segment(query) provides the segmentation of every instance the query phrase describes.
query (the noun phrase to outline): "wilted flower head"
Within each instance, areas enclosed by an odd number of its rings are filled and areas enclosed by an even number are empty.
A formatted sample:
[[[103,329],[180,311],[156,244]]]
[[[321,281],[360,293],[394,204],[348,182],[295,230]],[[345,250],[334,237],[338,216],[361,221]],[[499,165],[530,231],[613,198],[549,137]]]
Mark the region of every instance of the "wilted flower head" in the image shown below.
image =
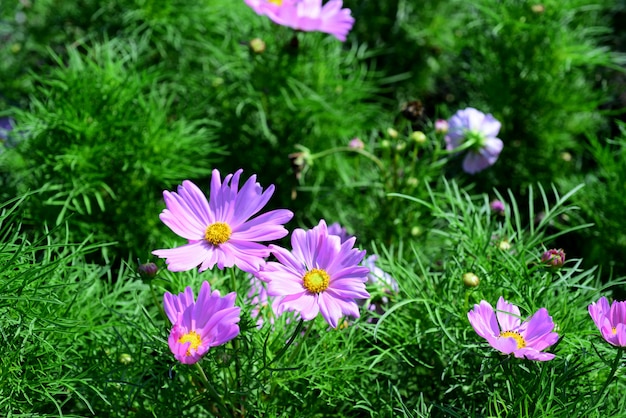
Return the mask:
[[[459,148],[469,149],[463,161],[463,170],[470,174],[474,174],[492,165],[496,162],[503,147],[503,143],[497,136],[501,126],[500,122],[495,119],[491,114],[485,114],[473,108],[467,108],[459,111],[449,119],[449,129],[445,138],[447,149],[452,150]]]
[[[468,313],[468,318],[473,328],[481,337],[485,338],[492,347],[505,354],[512,354],[518,358],[525,358],[530,360],[545,361],[553,359],[555,354],[541,352],[546,348],[556,343],[559,335],[554,331],[554,322],[545,308],[541,308],[527,321],[521,321],[519,308],[500,297],[497,303],[496,312],[488,302],[483,300]]]
[[[563,249],[551,249],[544,252],[541,259],[547,266],[555,268],[559,268],[563,266],[565,262],[565,253]]]
[[[354,23],[354,19],[351,15],[351,10],[343,7],[342,0],[330,0],[323,6],[321,0],[245,0],[246,4],[252,8],[257,14],[266,16],[279,25],[285,26],[302,31],[318,31],[331,34],[341,41],[345,41],[347,35]]]
[[[279,306],[281,314],[284,310],[298,311],[304,321],[313,319],[320,313],[332,327],[336,329],[339,319],[344,315],[359,317],[359,310],[356,300],[370,298],[364,286],[370,269],[358,265],[363,259],[365,252],[353,248],[355,237],[349,238],[343,244],[338,236],[329,234],[325,221],[321,220],[317,226],[309,230],[295,229],[291,236],[292,252],[274,245],[270,245],[271,252],[279,262],[268,262],[256,276],[268,283],[268,294],[272,296],[283,296]]]
[[[348,147],[352,149],[364,149],[364,144],[362,140],[360,138],[356,137],[349,141],[349,143]]]
[[[253,174],[239,190],[239,180],[243,170],[227,175],[222,184],[218,170],[213,170],[209,201],[196,185],[186,180],[178,188],[178,192],[164,191],[165,207],[159,218],[174,232],[189,241],[186,245],[171,249],[156,250],[152,253],[165,259],[170,271],[183,271],[192,269],[200,265],[199,272],[213,268],[216,264],[219,269],[235,266],[247,272],[256,272],[270,252],[266,246],[257,241],[272,241],[283,237],[289,233],[283,225],[293,217],[292,211],[281,209],[271,211],[250,219],[266,205],[274,191],[274,186],[270,184],[265,193]]]
[[[614,301],[610,306],[606,297],[602,297],[597,303],[592,303],[588,308],[589,313],[595,324],[601,332],[604,339],[611,344],[618,347],[626,347],[626,301]]]
[[[166,292],[164,296],[164,310],[173,326],[168,339],[168,344],[176,359],[185,364],[194,364],[212,347],[221,345],[236,337],[239,333],[240,308],[234,306],[236,295],[235,291],[221,298],[218,290],[211,292],[210,283],[203,281],[197,300],[195,302],[192,287],[187,287],[184,292],[177,295]]]

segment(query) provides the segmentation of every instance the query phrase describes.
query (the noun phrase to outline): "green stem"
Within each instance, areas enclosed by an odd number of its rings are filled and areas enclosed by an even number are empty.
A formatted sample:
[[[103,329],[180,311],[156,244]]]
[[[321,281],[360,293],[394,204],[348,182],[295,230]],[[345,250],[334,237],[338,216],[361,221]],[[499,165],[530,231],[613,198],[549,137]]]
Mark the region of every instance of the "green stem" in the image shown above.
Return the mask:
[[[162,316],[167,320],[168,320],[168,318],[164,310],[163,305],[162,303],[159,303],[154,287],[152,279],[150,282],[150,289],[153,300],[155,304],[159,310]]]
[[[257,371],[253,377],[257,377],[261,373],[266,370],[274,363],[284,356],[284,355],[288,349],[292,344],[297,336],[301,331],[303,326],[304,320],[301,318],[297,326],[287,342],[279,351],[274,358],[264,365],[261,369]]]
[[[616,356],[612,364],[610,372],[603,386],[599,392],[598,392],[596,400],[592,404],[591,409],[595,409],[599,406],[603,399],[606,394],[606,389],[607,391],[609,385],[612,381],[619,366],[623,355],[623,349],[618,347]]]
[[[330,155],[335,153],[342,152],[352,152],[357,153],[371,160],[378,166],[381,171],[384,171],[384,165],[381,160],[367,151],[355,148],[345,147],[338,147],[326,150],[311,155],[308,157],[312,160]]]
[[[207,376],[202,368],[199,363],[195,363],[194,365],[198,371],[202,381],[204,385],[208,390],[211,395],[211,397],[220,411],[224,417],[229,416],[233,416],[223,404],[223,398],[216,390],[210,382]]]

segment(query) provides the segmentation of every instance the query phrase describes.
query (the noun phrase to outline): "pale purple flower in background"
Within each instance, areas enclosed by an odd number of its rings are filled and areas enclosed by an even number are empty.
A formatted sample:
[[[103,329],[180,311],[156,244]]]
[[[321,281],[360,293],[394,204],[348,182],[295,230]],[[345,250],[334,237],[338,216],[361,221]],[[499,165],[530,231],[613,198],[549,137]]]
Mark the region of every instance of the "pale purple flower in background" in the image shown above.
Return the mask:
[[[492,347],[505,354],[512,354],[518,358],[525,358],[530,360],[545,361],[553,359],[555,355],[541,351],[556,343],[559,335],[554,331],[555,324],[545,308],[540,308],[529,320],[521,321],[519,308],[500,297],[497,303],[496,312],[488,302],[483,300],[468,313],[468,318],[473,328],[481,337],[485,338]]]
[[[449,128],[449,125],[447,120],[443,119],[437,119],[434,124],[435,130],[436,133],[440,133],[444,134],[448,132]]]
[[[240,308],[235,306],[236,293],[232,292],[222,298],[217,290],[211,292],[210,284],[204,280],[196,301],[194,301],[194,293],[191,287],[186,287],[185,291],[177,295],[166,292],[164,296],[164,310],[173,326],[168,339],[168,345],[177,360],[185,364],[194,364],[213,347],[221,345],[235,338],[239,333]]]
[[[274,186],[270,185],[264,192],[253,174],[239,190],[239,181],[242,171],[227,175],[222,184],[218,170],[213,170],[209,201],[196,185],[186,179],[178,188],[178,192],[163,191],[166,207],[160,215],[160,219],[175,233],[188,240],[188,244],[176,248],[156,250],[151,253],[165,259],[170,271],[183,271],[192,269],[199,266],[200,273],[217,265],[219,269],[235,266],[247,272],[254,273],[265,263],[264,258],[269,255],[269,249],[257,241],[270,241],[282,238],[289,232],[282,226],[294,216],[291,211],[282,209],[274,210],[249,219],[259,212],[268,202],[274,191]]]
[[[364,149],[364,144],[362,140],[360,138],[356,137],[349,141],[349,143],[348,147],[352,149],[357,149],[361,150]]]
[[[369,269],[368,279],[368,283],[377,286],[386,293],[390,294],[398,292],[398,283],[391,275],[381,269],[376,263],[379,257],[379,256],[375,254],[370,256],[369,256],[364,260],[363,265]]]
[[[281,299],[280,297],[270,297],[267,292],[266,283],[253,276],[250,279],[250,289],[246,295],[247,303],[253,306],[250,314],[252,318],[257,320],[257,328],[260,329],[267,320],[270,324],[274,324],[274,318],[279,316],[279,311],[278,307]]]
[[[0,117],[0,139],[2,142],[6,142],[8,138],[9,134],[14,128],[14,122],[12,118],[8,117]]]
[[[445,138],[446,145],[448,150],[452,151],[458,148],[464,149],[468,149],[467,153],[463,161],[463,170],[470,174],[474,174],[483,170],[494,164],[497,160],[503,148],[503,142],[497,136],[501,126],[500,122],[495,119],[491,114],[485,114],[473,108],[467,108],[459,111],[449,119],[449,129]]]
[[[352,237],[342,243],[338,236],[329,234],[325,221],[321,220],[317,226],[309,230],[295,229],[291,236],[292,251],[270,244],[271,252],[279,262],[268,262],[256,276],[268,283],[268,295],[283,297],[279,306],[280,314],[285,310],[299,312],[303,320],[312,320],[320,313],[333,328],[337,327],[339,319],[345,314],[356,318],[360,316],[357,300],[370,298],[365,286],[369,269],[359,265],[366,252],[353,248],[356,238]]]
[[[285,26],[302,31],[318,31],[331,34],[341,41],[345,41],[348,33],[352,28],[354,21],[350,9],[342,8],[343,4],[342,0],[331,0],[322,6],[322,0],[245,0],[246,4],[252,8],[257,14],[266,16],[279,25]]]
[[[606,341],[611,344],[618,347],[626,347],[626,301],[613,301],[610,306],[606,297],[602,297],[597,303],[592,303],[588,308],[589,313],[597,327]]]
[[[353,236],[349,234],[348,235],[346,228],[341,226],[342,225],[337,222],[333,223],[327,227],[328,234],[333,235],[339,236],[342,244],[347,240]]]

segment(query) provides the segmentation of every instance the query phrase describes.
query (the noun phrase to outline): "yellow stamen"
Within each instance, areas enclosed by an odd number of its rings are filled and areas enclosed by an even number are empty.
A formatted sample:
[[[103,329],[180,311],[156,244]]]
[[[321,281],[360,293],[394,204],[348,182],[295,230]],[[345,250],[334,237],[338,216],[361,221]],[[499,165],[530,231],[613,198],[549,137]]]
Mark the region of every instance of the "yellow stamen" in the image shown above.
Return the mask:
[[[282,0],[268,0],[269,2],[277,5],[280,6],[282,5]]]
[[[197,332],[193,331],[189,331],[189,332],[185,334],[178,339],[178,342],[182,344],[189,342],[191,343],[186,353],[186,357],[191,355],[191,348],[195,351],[198,349],[202,341],[200,336]]]
[[[208,226],[205,232],[205,240],[210,243],[214,245],[219,245],[224,243],[229,240],[232,233],[232,230],[228,224],[223,222],[217,222],[209,226]]]
[[[612,327],[612,333],[614,336],[617,332],[616,327]]]
[[[499,337],[506,338],[512,338],[516,341],[517,345],[517,349],[520,349],[525,347],[526,346],[526,342],[522,336],[518,332],[514,331],[506,331],[501,333],[500,333]]]
[[[327,289],[329,285],[330,278],[327,272],[321,269],[312,269],[305,274],[303,278],[303,286],[308,290],[313,293],[319,293]]]

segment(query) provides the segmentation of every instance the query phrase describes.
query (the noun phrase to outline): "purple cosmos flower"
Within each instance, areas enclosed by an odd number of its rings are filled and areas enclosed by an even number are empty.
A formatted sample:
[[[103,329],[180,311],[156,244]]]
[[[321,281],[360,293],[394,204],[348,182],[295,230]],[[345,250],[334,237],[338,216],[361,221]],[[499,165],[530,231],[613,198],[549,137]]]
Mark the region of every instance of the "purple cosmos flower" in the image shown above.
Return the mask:
[[[164,298],[164,311],[173,325],[168,340],[168,344],[176,359],[185,364],[195,364],[212,347],[221,345],[236,337],[239,333],[240,308],[234,306],[236,295],[235,291],[221,298],[218,290],[212,292],[208,281],[203,281],[197,300],[195,302],[192,287],[186,287],[185,291],[176,296],[166,291]]]
[[[557,269],[563,266],[565,262],[565,257],[566,259],[565,253],[563,249],[551,249],[544,252],[542,256],[541,261],[549,267]]]
[[[463,161],[463,170],[470,174],[474,174],[487,168],[496,162],[503,147],[503,143],[497,136],[501,126],[500,122],[495,119],[491,114],[485,114],[473,108],[467,108],[458,112],[449,119],[449,129],[445,138],[446,145],[449,151],[459,148],[465,149],[470,148]]]
[[[178,188],[178,192],[163,191],[166,208],[160,215],[160,219],[174,232],[189,241],[186,245],[171,249],[156,250],[152,253],[165,259],[170,271],[183,271],[192,269],[199,265],[199,272],[212,268],[217,264],[219,269],[235,266],[247,272],[254,273],[265,263],[264,257],[269,256],[269,249],[256,241],[269,241],[279,239],[287,235],[288,231],[282,226],[293,217],[292,211],[281,209],[271,211],[250,219],[266,205],[275,190],[271,184],[264,193],[254,174],[239,190],[240,169],[234,175],[230,174],[225,177],[222,185],[219,170],[213,170],[209,202],[196,185],[186,180]]]
[[[354,22],[350,9],[343,8],[342,0],[331,0],[322,6],[322,0],[245,0],[246,4],[252,8],[257,14],[268,16],[274,23],[302,31],[319,31],[333,35],[342,42],[346,40],[347,33],[351,30]]]
[[[588,308],[589,313],[598,329],[600,330],[603,337],[608,343],[618,347],[626,347],[626,301],[614,301],[610,306],[606,297],[602,297],[597,303],[592,303]]]
[[[333,223],[327,227],[328,234],[331,235],[335,235],[339,237],[341,241],[342,245],[346,240],[353,237],[349,234],[348,235],[346,228],[341,226],[342,225],[337,222]]]
[[[530,360],[545,361],[553,359],[555,354],[541,352],[546,348],[556,343],[559,335],[554,330],[554,322],[545,308],[541,308],[527,321],[521,321],[519,308],[500,297],[497,303],[496,312],[489,303],[483,300],[468,313],[468,318],[472,326],[477,333],[488,341],[491,346],[505,354],[512,354],[518,358],[525,358]]]
[[[320,313],[333,328],[337,328],[338,320],[345,314],[356,318],[360,317],[357,300],[370,298],[365,288],[369,268],[358,265],[363,259],[366,252],[353,248],[356,238],[352,237],[342,243],[338,236],[329,234],[325,221],[321,220],[317,226],[310,230],[294,229],[291,240],[293,250],[291,252],[278,246],[270,245],[271,252],[279,262],[268,262],[258,274],[260,278],[268,283],[268,294],[274,296],[284,296],[279,305],[280,314],[285,310],[297,311],[305,321],[313,319]]]

